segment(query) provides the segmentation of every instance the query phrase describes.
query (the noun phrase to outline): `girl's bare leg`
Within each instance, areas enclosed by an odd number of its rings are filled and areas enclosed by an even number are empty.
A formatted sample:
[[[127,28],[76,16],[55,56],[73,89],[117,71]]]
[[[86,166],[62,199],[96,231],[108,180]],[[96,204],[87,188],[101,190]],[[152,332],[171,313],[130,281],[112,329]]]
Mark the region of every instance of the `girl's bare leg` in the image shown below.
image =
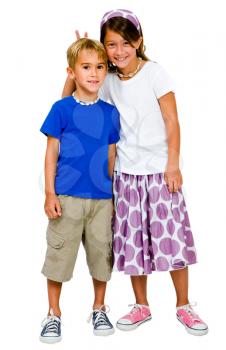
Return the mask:
[[[147,276],[145,275],[141,275],[143,276],[131,276],[131,281],[133,289],[137,304],[148,305],[147,294]]]
[[[188,304],[189,304],[188,295],[188,267],[186,267],[186,268],[178,270],[171,271],[170,274],[174,285],[177,298],[177,302],[176,306],[182,306]]]

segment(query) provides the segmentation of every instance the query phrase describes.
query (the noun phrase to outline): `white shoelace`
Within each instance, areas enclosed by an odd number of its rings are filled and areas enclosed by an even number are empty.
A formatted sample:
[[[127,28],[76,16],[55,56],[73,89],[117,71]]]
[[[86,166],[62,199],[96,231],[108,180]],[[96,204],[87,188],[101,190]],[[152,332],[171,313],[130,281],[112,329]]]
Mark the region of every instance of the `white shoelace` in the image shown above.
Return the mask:
[[[177,307],[177,310],[185,310],[187,313],[189,317],[193,322],[197,321],[199,322],[203,322],[200,318],[195,312],[192,308],[193,307],[197,305],[197,302],[192,302],[190,303],[180,307]]]
[[[136,304],[130,304],[127,306],[132,307],[134,308],[131,310],[131,313],[133,313],[137,312],[137,310],[142,308],[143,307],[147,308],[148,310],[149,308],[149,306],[148,305],[138,304],[134,303]]]
[[[45,327],[48,323],[49,325],[47,326],[48,332],[57,332],[58,328],[58,324],[59,322],[62,323],[60,318],[58,317],[53,314],[53,310],[51,308],[50,313],[50,315],[43,319],[43,321],[41,323],[41,327]]]
[[[95,322],[95,324],[99,321],[104,321],[102,322],[106,323],[106,321],[103,315],[103,314],[107,314],[110,310],[110,307],[107,305],[103,305],[98,309],[94,309],[90,314],[87,320],[87,322],[90,322],[92,318],[94,312],[97,312],[98,314],[94,322]]]

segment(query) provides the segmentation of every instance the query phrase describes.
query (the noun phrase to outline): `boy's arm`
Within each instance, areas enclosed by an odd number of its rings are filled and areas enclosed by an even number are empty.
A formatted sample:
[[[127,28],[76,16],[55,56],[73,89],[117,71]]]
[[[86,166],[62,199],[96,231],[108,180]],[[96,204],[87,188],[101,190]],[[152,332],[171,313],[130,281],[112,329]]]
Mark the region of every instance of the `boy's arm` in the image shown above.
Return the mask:
[[[45,202],[45,211],[47,216],[51,219],[57,218],[57,217],[61,216],[61,209],[60,204],[58,198],[55,193],[55,183],[56,169],[59,152],[59,140],[56,138],[49,136],[48,137],[47,142],[47,146],[45,158],[45,193],[46,197]]]
[[[73,80],[68,76],[65,82],[65,83],[62,94],[62,98],[72,95],[73,92],[75,91],[76,87],[74,80]]]
[[[112,178],[114,169],[116,154],[116,144],[109,144],[108,149],[108,173],[111,178]]]

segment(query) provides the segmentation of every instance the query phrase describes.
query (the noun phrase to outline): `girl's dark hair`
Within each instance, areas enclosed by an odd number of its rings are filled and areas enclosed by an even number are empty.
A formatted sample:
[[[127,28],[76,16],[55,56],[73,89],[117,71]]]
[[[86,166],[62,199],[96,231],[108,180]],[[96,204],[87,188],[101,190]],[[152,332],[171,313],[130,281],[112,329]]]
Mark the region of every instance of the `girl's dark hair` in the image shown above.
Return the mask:
[[[106,21],[103,25],[101,29],[100,37],[100,41],[104,44],[104,40],[108,29],[109,30],[114,31],[120,35],[133,46],[133,42],[137,41],[141,36],[142,38],[142,39],[141,43],[139,47],[136,51],[137,51],[137,56],[142,58],[144,61],[148,61],[150,59],[144,54],[145,48],[143,43],[143,35],[142,31],[141,26],[138,32],[138,30],[133,24],[133,23],[126,18],[120,17],[113,17]],[[113,63],[109,62],[108,61],[109,71],[112,72],[116,71],[116,67],[111,64]]]

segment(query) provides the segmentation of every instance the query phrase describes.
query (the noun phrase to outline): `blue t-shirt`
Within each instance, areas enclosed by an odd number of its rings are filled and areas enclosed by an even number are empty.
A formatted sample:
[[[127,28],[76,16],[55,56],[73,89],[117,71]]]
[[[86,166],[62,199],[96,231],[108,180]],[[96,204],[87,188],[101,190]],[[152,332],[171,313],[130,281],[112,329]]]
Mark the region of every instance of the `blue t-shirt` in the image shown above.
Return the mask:
[[[60,147],[57,165],[57,170],[55,180],[55,193],[86,198],[107,199],[112,197],[112,180],[108,174],[108,145],[116,143],[119,139],[119,112],[115,107],[99,99],[97,102],[91,105],[83,105],[79,103],[71,96],[58,101],[53,105],[40,130],[44,134],[54,137],[60,140]]]

